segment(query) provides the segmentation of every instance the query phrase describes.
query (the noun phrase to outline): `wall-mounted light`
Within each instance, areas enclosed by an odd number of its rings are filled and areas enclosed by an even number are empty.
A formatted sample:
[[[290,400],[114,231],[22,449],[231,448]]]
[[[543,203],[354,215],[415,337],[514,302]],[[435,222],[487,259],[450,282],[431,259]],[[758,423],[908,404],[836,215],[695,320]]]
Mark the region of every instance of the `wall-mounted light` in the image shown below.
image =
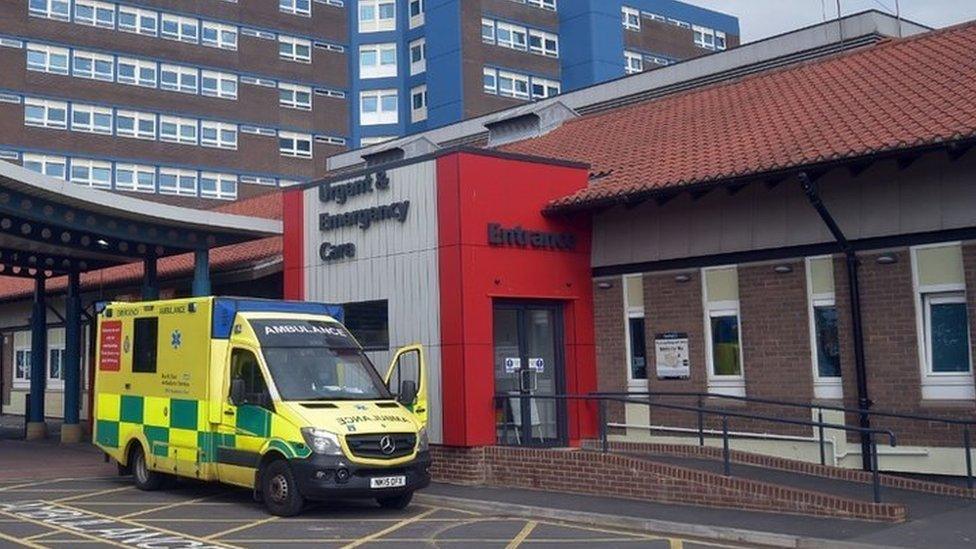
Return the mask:
[[[609,281],[601,281],[597,282],[597,288],[604,290],[609,289],[613,287],[613,283]]]
[[[773,269],[775,273],[780,274],[785,274],[793,272],[793,266],[786,264],[781,264],[780,265],[776,265]]]
[[[897,256],[890,254],[884,254],[876,257],[876,263],[886,265],[897,263]]]
[[[674,278],[675,282],[682,283],[688,282],[691,280],[691,276],[688,274],[682,273],[681,274],[677,274]]]

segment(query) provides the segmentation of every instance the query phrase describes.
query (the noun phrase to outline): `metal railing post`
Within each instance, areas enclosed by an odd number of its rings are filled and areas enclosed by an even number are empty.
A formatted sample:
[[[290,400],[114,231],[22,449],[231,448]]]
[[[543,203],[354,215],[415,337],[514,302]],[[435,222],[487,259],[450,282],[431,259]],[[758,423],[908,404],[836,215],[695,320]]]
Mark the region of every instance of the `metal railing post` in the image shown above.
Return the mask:
[[[702,396],[699,394],[697,398],[697,412],[698,428],[699,446],[704,447],[704,417],[702,407]]]
[[[608,438],[606,416],[606,401],[602,398],[598,400],[598,419],[600,424],[600,428],[599,432],[601,444],[601,449],[603,453],[608,453]]]
[[[972,456],[970,430],[968,424],[964,429],[964,444],[966,468],[966,483],[968,489],[972,490],[974,486]]]
[[[730,453],[728,429],[728,416],[723,416],[722,420],[723,442],[723,460],[724,476],[731,476],[730,459]]]
[[[880,489],[879,466],[878,453],[877,444],[873,433],[868,433],[868,437],[870,442],[869,446],[871,453],[870,457],[871,461],[873,492],[873,497],[874,503],[880,503],[881,501]]]
[[[820,461],[821,465],[826,465],[826,461],[824,443],[824,435],[823,416],[822,409],[818,409],[818,419],[819,447]]]

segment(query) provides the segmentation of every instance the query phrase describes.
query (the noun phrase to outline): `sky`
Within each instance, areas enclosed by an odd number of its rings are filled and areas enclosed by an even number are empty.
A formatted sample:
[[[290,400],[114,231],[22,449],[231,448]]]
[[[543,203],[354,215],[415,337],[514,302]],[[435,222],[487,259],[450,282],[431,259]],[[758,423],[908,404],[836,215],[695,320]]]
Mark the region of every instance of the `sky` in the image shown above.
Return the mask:
[[[828,19],[837,18],[837,0],[684,0],[689,3],[737,16],[739,20],[742,42],[749,42],[824,21],[824,8]],[[976,18],[976,0],[897,0],[902,17],[931,27],[943,27]],[[841,0],[841,10],[844,15],[871,9],[895,13],[896,0]]]

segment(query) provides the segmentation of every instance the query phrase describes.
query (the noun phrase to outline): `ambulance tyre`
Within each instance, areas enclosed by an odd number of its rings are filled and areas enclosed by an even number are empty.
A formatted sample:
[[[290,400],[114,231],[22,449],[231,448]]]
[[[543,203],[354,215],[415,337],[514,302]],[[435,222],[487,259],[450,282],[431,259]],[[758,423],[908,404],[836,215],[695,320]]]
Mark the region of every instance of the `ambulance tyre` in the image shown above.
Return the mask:
[[[293,473],[286,460],[277,459],[265,465],[264,470],[260,473],[262,498],[269,513],[278,516],[288,517],[297,515],[302,511],[305,501],[299,490]]]
[[[129,463],[135,485],[139,489],[145,491],[154,491],[161,488],[167,480],[166,476],[160,473],[150,470],[141,445],[136,444],[131,451]]]
[[[383,508],[387,509],[402,510],[409,506],[413,496],[413,492],[409,492],[402,495],[382,498],[377,498],[378,504]]]

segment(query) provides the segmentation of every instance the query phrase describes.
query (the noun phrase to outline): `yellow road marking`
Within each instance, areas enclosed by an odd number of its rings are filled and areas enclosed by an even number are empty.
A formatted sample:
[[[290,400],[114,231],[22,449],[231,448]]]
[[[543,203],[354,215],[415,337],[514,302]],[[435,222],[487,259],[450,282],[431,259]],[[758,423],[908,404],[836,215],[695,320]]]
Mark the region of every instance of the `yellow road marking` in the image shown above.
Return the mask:
[[[37,534],[22,539],[25,540],[34,541],[51,535],[58,534],[62,533],[54,530],[49,531]]]
[[[44,549],[45,546],[34,543],[28,539],[20,539],[0,532],[0,539],[6,540],[22,546],[29,547],[37,549]]]
[[[93,497],[106,494],[129,490],[133,490],[134,486],[125,486],[93,492],[52,500],[51,503],[60,503],[72,501],[89,497]]]
[[[604,528],[569,522],[553,521],[539,520],[540,523],[548,525],[568,528],[601,533],[632,536],[639,539],[656,540],[664,539],[663,536],[620,529]]]
[[[274,521],[281,517],[274,516],[265,519],[240,526],[206,536],[203,540],[211,540],[222,537],[231,533],[234,533],[251,528]]]
[[[25,488],[47,484],[54,482],[63,481],[72,479],[49,479],[49,480],[30,482],[28,483],[16,484],[12,486],[8,486],[0,487],[0,492],[16,490],[20,488]]]
[[[669,549],[683,549],[683,540],[672,538],[668,540],[669,542]]]
[[[181,502],[178,502],[162,506],[133,512],[121,516],[121,518],[129,518],[154,512],[170,509],[203,501],[208,499],[225,495],[228,492],[222,492],[220,493],[201,497]]]
[[[506,549],[517,549],[529,536],[539,523],[533,520],[529,520],[518,534],[510,541],[506,547]]]
[[[351,543],[344,545],[342,549],[351,549],[377,539],[389,533],[397,530],[409,524],[414,523],[441,509],[437,507],[432,508],[418,515],[403,520],[389,527],[359,539]]]
[[[18,519],[23,522],[27,522],[62,532],[67,534],[76,535],[89,539],[105,543],[119,547],[128,547],[119,543],[106,539],[99,538],[81,531],[74,531],[66,528],[59,525],[46,523],[35,519],[20,516],[4,511],[0,510],[0,514],[4,514]],[[32,547],[42,547],[44,546],[34,544]],[[43,502],[49,504],[51,502]],[[22,540],[16,540],[19,542]]]

